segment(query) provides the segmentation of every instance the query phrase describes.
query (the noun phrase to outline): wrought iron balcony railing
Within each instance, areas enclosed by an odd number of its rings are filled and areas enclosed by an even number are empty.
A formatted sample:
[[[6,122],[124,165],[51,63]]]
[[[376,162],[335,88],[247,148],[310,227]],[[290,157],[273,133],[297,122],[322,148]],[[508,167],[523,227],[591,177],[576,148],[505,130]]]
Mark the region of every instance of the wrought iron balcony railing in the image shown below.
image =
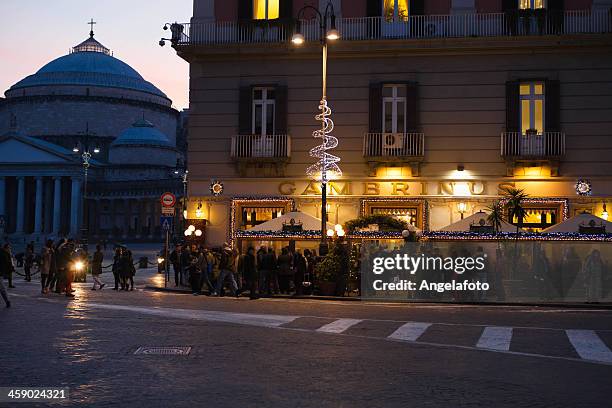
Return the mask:
[[[340,18],[336,22],[343,41],[398,39],[416,39],[545,35],[612,33],[612,15],[607,11],[592,11],[588,9],[554,13],[543,10],[525,12],[461,14],[453,15],[419,15],[409,17],[407,21],[387,21],[384,17]],[[267,43],[287,43],[291,38],[295,21],[287,20],[248,21],[209,22],[177,24],[173,29],[172,36],[174,45],[209,45]],[[317,20],[303,20],[302,25],[302,32],[307,40],[315,41],[319,39],[320,31]]]
[[[363,154],[365,158],[379,158],[384,160],[393,159],[422,159],[424,156],[424,133],[368,133],[364,135]]]
[[[534,133],[530,134],[524,134],[520,132],[507,132],[501,134],[501,155],[508,158],[529,159],[557,159],[565,155],[565,134],[561,132],[546,132],[538,134]]]
[[[231,158],[238,160],[277,159],[288,159],[291,154],[291,139],[289,135],[283,134],[277,134],[273,135],[237,135],[232,137],[231,146]]]

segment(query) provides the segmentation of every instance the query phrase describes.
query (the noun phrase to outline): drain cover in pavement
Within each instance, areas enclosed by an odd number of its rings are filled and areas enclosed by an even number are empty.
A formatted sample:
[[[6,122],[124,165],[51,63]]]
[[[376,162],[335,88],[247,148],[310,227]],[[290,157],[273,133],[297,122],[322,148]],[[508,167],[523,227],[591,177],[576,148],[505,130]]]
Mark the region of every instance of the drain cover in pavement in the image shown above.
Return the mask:
[[[140,347],[133,353],[136,355],[189,355],[190,351],[191,351],[191,347]]]

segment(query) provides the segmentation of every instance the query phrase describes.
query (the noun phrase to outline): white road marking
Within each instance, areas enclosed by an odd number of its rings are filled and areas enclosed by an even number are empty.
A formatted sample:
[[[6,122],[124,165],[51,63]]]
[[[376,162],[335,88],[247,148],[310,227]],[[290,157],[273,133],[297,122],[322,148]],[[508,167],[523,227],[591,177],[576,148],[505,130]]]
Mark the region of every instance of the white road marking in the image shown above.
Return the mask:
[[[387,338],[406,341],[416,341],[431,325],[431,323],[415,322],[410,322],[401,326]]]
[[[337,334],[342,333],[351,327],[363,321],[364,320],[358,319],[351,319],[345,318],[336,320],[317,329],[318,332],[333,333]]]
[[[301,316],[238,313],[200,310],[184,309],[156,308],[120,305],[113,305],[97,303],[87,303],[86,306],[101,309],[119,310],[130,311],[159,316],[198,320],[239,324],[264,327],[277,327],[291,322]]]
[[[608,363],[612,363],[612,352],[601,339],[593,330],[566,330],[566,334],[579,356],[584,359],[604,362]]]
[[[512,337],[512,327],[485,327],[481,336],[476,346],[477,348],[481,348],[493,350],[498,350],[507,351],[509,350]]]

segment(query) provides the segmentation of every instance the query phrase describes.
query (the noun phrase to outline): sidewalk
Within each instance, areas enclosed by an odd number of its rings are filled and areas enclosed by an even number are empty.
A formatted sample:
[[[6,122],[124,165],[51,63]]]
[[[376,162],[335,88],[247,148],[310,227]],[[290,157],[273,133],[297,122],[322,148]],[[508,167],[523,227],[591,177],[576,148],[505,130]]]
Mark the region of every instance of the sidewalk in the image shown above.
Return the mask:
[[[412,300],[404,302],[399,302],[396,300],[372,299],[363,299],[359,296],[344,296],[346,297],[334,296],[302,295],[301,296],[277,294],[279,295],[262,296],[262,298],[284,299],[315,300],[364,302],[365,303],[382,303],[412,305],[437,305],[442,306],[446,305],[450,306],[459,305],[464,306],[468,305],[475,306],[510,306],[549,307],[585,309],[608,309],[612,310],[612,303],[574,303],[518,302],[514,303],[502,302],[459,302],[426,300]],[[180,294],[192,294],[191,290],[187,287],[176,287],[173,285],[166,288],[147,284],[144,289],[153,291]],[[206,297],[206,294],[201,295]]]

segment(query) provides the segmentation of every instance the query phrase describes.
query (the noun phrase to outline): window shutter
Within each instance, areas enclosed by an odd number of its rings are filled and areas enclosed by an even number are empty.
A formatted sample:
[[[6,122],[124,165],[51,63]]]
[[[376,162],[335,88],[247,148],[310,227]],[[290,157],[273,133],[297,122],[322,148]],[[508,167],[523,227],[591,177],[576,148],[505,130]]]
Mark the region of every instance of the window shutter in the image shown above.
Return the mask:
[[[291,19],[293,16],[293,0],[280,0],[280,7],[279,14],[281,19]]]
[[[545,84],[545,131],[550,132],[557,132],[561,131],[560,104],[560,82],[557,80],[547,80]]]
[[[275,127],[274,132],[277,134],[288,134],[288,90],[287,86],[277,86],[275,89]]]
[[[410,0],[409,15],[423,15],[425,14],[424,5],[424,0]]]
[[[244,135],[248,135],[252,134],[252,86],[240,87],[239,98],[239,134]]]
[[[518,10],[518,3],[520,3],[516,0],[503,0],[502,3],[502,10],[505,12],[514,10]]]
[[[367,16],[370,17],[377,17],[382,16],[382,0],[367,0]]]
[[[506,83],[506,132],[519,132],[520,130],[519,110],[520,106],[519,85],[519,81],[510,81]]]
[[[253,16],[253,0],[238,0],[238,19],[241,20],[251,20]]]
[[[418,102],[418,84],[414,83],[410,83],[406,85],[406,132],[418,132],[420,127],[419,113]]]
[[[382,133],[382,83],[370,83],[369,102],[369,133]]]

